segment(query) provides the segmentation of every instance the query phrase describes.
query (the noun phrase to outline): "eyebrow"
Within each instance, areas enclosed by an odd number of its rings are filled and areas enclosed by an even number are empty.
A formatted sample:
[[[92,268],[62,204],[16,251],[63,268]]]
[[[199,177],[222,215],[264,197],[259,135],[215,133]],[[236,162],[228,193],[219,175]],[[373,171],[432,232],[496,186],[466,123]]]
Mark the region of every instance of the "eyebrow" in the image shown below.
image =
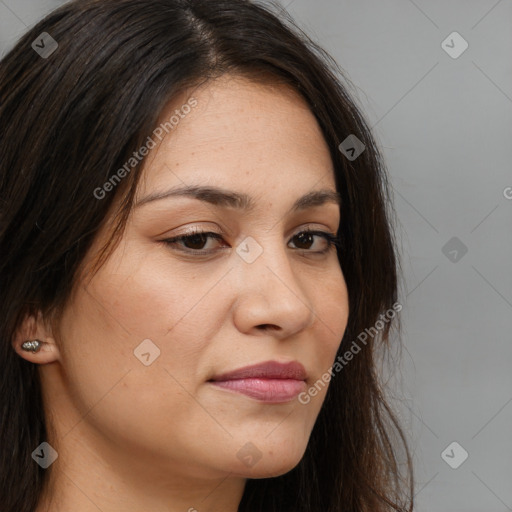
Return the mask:
[[[175,197],[189,197],[212,204],[219,207],[231,207],[249,212],[253,210],[256,206],[252,198],[246,194],[233,191],[218,187],[208,186],[188,185],[169,190],[164,192],[155,192],[143,198],[136,203],[134,207],[136,208],[154,201]],[[309,192],[296,200],[289,211],[292,212],[300,211],[328,203],[341,204],[341,195],[336,191],[329,189],[322,189]]]

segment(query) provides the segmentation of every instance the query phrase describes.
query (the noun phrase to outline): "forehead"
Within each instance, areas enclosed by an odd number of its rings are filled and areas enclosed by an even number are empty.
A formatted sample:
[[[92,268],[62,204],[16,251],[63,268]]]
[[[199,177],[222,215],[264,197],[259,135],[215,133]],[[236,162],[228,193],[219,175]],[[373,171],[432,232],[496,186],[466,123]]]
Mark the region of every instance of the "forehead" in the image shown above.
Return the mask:
[[[329,149],[314,115],[302,97],[288,85],[256,83],[244,77],[224,76],[214,81],[207,83],[176,98],[162,113],[159,120],[159,126],[164,128],[162,141],[154,137],[158,144],[147,156],[137,195],[137,199],[152,192],[175,186],[207,184],[249,192],[251,188],[257,188],[260,193],[262,188],[287,190],[297,186],[311,189],[320,179],[322,188],[329,185],[334,189],[334,174]]]

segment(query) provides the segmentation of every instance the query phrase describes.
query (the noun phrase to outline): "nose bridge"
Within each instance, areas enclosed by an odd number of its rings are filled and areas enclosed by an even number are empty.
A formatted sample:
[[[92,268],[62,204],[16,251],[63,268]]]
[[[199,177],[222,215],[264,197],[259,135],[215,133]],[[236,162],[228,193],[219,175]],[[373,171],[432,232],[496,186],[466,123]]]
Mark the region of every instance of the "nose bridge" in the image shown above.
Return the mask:
[[[276,232],[258,237],[258,240],[250,236],[246,237],[237,247],[237,252],[239,256],[243,261],[242,267],[245,279],[256,278],[256,284],[258,284],[258,278],[264,279],[266,277],[272,279],[278,283],[284,281],[293,290],[302,294],[290,261],[289,249],[278,234]]]
[[[276,232],[268,233],[257,240],[249,236],[240,243],[236,250],[240,259],[238,263],[239,286],[238,290],[239,298],[246,309],[243,313],[247,314],[247,318],[251,318],[252,325],[271,324],[280,328],[287,332],[303,329],[313,321],[313,304],[301,285],[300,274],[296,271],[290,258],[290,250]]]

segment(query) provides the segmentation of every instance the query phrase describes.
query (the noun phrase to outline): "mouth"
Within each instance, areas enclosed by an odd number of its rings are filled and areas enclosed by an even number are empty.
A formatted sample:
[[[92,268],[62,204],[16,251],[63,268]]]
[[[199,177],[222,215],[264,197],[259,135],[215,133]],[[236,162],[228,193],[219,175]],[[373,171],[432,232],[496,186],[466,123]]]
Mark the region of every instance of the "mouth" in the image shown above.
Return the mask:
[[[282,403],[289,402],[306,389],[307,374],[303,365],[296,361],[285,363],[280,363],[272,360],[262,363],[241,368],[215,376],[207,382],[216,387],[216,388],[245,395],[256,400],[268,403]]]

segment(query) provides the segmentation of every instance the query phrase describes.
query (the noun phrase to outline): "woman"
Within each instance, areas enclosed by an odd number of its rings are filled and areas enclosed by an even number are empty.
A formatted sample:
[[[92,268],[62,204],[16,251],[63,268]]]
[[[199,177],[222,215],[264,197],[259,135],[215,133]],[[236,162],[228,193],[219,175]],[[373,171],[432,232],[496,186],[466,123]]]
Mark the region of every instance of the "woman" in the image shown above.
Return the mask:
[[[399,305],[397,298],[397,263],[390,219],[391,207],[383,163],[365,121],[343,86],[331,59],[299,30],[266,7],[246,0],[75,0],[58,9],[28,32],[4,58],[0,66],[1,172],[1,324],[2,390],[0,497],[5,512],[110,511],[262,511],[403,511],[412,509],[412,467],[404,436],[385,402],[375,367],[377,350],[387,342]],[[393,433],[405,448],[408,475],[401,476]]]

